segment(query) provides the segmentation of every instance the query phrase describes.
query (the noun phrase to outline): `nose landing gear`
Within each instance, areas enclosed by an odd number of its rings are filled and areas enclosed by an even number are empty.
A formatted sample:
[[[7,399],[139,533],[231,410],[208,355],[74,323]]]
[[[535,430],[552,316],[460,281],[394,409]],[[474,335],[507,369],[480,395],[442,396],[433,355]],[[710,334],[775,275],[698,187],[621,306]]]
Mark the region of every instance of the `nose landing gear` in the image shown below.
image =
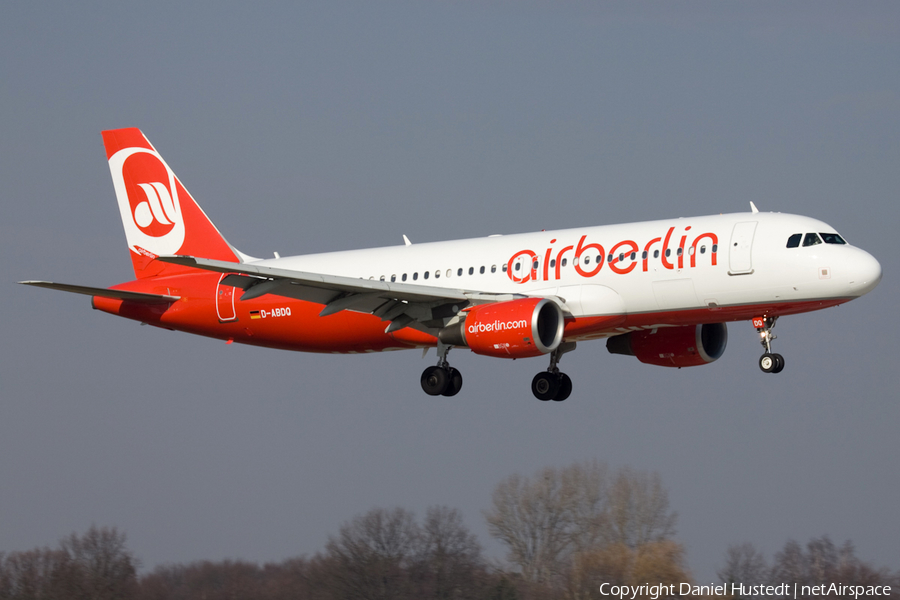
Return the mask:
[[[553,400],[559,402],[566,400],[572,392],[572,381],[566,374],[560,372],[557,365],[563,354],[574,350],[576,346],[575,342],[564,342],[551,353],[550,365],[546,371],[537,374],[532,381],[532,391],[536,398],[542,401]]]
[[[766,373],[778,373],[782,371],[785,365],[785,361],[782,355],[771,352],[771,342],[777,337],[770,332],[775,326],[778,316],[772,317],[759,317],[753,319],[753,323],[760,335],[765,352],[759,359],[759,366],[762,371]]]
[[[438,355],[438,365],[425,368],[420,380],[423,391],[432,396],[454,396],[460,391],[463,382],[461,374],[458,370],[450,366],[447,360],[447,355],[451,347],[438,341],[437,351]]]

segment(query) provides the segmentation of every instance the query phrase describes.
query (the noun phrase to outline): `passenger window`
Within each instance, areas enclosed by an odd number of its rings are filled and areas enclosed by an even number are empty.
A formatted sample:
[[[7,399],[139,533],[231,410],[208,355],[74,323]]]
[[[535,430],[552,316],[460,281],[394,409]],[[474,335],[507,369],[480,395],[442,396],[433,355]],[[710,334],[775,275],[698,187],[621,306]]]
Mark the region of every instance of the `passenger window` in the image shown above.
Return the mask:
[[[680,256],[683,254],[683,250],[682,248],[678,248],[676,253],[679,257]]]
[[[701,254],[705,254],[706,250],[706,246],[704,245],[700,247],[700,252]]]
[[[618,261],[620,262],[624,261],[624,253],[620,253],[619,258],[618,256]]]
[[[392,282],[396,282],[396,274],[392,274],[390,280]]]
[[[446,277],[448,277],[448,278],[452,276],[452,269],[447,269],[446,273]]]
[[[802,238],[802,234],[798,233],[790,236],[788,239],[786,247],[789,248],[794,248],[799,247]]]
[[[642,259],[646,260],[648,257],[648,253],[645,249],[642,254]]]
[[[417,280],[418,276],[418,274],[419,273],[415,272],[413,274],[413,279],[414,281]]]
[[[585,256],[584,259],[584,264],[586,265],[590,264],[590,258],[589,256]]]
[[[482,266],[480,268],[480,274],[484,274],[485,272],[485,268],[486,267]]]
[[[491,273],[496,273],[497,267],[496,265],[492,265],[491,268]]]
[[[563,258],[561,262],[561,266],[564,267],[567,265],[567,259],[565,258]]]
[[[632,252],[630,256],[630,258],[632,261],[636,259],[636,252]]]
[[[654,251],[654,253],[653,257],[655,258],[659,258],[660,254],[660,252],[658,249]]]
[[[440,270],[436,270],[434,275],[436,279],[440,277]]]
[[[665,256],[668,257],[669,257],[671,253],[671,249],[666,249],[665,252]]]
[[[822,242],[818,235],[815,233],[807,233],[804,238],[803,242],[803,246],[806,247],[821,244]]]
[[[842,245],[846,244],[846,243],[841,236],[835,233],[819,233],[826,244],[835,244]]]
[[[457,276],[462,276],[463,274],[463,269],[461,268],[459,268],[457,272]],[[517,267],[518,269],[518,264]]]
[[[556,264],[556,260],[555,259],[551,259],[550,263],[550,267],[553,268],[554,268]]]
[[[385,276],[382,275],[380,278],[380,281],[383,282],[385,281]]]
[[[610,264],[613,260],[613,256],[614,255],[610,254],[608,256],[608,261]]]
[[[502,266],[502,270],[504,273],[508,271],[508,264],[506,263],[505,262]]]
[[[404,283],[407,279],[407,274],[405,273],[403,274],[402,275],[401,279]]]
[[[430,273],[426,271],[423,275],[424,279],[428,279]]]
[[[717,244],[713,244],[712,247],[712,253],[717,253]]]
[[[518,271],[520,268],[521,264],[517,262],[515,265],[514,270]]]

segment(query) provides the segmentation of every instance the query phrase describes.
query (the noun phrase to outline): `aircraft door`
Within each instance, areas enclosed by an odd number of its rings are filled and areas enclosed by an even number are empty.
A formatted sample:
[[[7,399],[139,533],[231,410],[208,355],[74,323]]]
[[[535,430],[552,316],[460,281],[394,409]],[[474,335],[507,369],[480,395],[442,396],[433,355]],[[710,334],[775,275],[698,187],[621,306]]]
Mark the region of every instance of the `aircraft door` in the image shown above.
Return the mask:
[[[753,272],[751,254],[753,240],[757,223],[758,222],[743,222],[735,224],[732,234],[729,249],[729,275],[750,274]]]
[[[227,322],[236,320],[235,301],[235,287],[222,284],[222,281],[228,274],[222,274],[217,285],[216,294],[216,303],[217,315],[220,322]]]

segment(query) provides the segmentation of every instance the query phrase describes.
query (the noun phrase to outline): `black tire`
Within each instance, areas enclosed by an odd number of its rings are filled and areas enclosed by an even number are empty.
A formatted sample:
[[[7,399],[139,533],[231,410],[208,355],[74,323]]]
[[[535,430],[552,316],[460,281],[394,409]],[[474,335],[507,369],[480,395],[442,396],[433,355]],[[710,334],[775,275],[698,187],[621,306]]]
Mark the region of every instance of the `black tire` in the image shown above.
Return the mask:
[[[535,397],[542,401],[547,401],[553,399],[556,395],[559,388],[559,379],[555,374],[548,372],[541,372],[534,377],[532,383],[532,391]]]
[[[448,373],[448,383],[446,388],[442,393],[443,396],[451,397],[456,395],[461,389],[463,382],[461,374],[456,368],[450,367]]]
[[[442,394],[447,389],[449,381],[449,374],[447,370],[436,366],[425,368],[420,380],[423,391],[427,394],[433,396],[437,396]]]
[[[776,355],[768,353],[764,353],[759,360],[759,366],[762,371],[766,373],[772,373],[778,365],[777,359],[775,357]]]
[[[568,375],[560,372],[558,376],[559,380],[559,387],[556,394],[553,399],[554,401],[561,402],[567,399],[570,395],[572,391],[572,382]]]
[[[773,354],[776,362],[776,366],[772,371],[772,373],[779,373],[783,370],[785,365],[785,361],[782,355],[778,354]]]

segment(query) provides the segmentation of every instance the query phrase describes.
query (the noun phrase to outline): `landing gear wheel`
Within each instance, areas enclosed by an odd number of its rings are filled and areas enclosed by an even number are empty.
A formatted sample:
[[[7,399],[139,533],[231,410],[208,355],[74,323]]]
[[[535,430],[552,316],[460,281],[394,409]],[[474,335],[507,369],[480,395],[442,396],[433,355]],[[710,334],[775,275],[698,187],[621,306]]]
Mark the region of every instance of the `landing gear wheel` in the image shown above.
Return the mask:
[[[772,372],[773,373],[779,373],[783,370],[785,365],[785,361],[782,355],[776,353],[772,355],[775,359],[776,365]]]
[[[437,366],[433,366],[425,369],[420,379],[422,388],[425,393],[434,396],[442,395],[448,388],[450,382],[450,378],[448,370]],[[460,387],[461,385],[461,376],[460,378]]]
[[[770,353],[764,353],[759,360],[759,367],[763,372],[768,373],[776,372],[779,363],[775,357],[778,356]],[[783,358],[782,360],[782,369],[783,367]]]
[[[554,401],[561,402],[568,398],[572,391],[572,382],[568,375],[560,372],[558,376],[559,383],[559,387],[556,394],[553,398]]]
[[[442,395],[447,397],[454,396],[460,391],[463,382],[461,374],[456,368],[450,367],[448,370],[448,381],[446,389],[442,393]]]
[[[547,401],[552,399],[556,396],[559,389],[560,383],[558,376],[549,372],[541,372],[534,377],[532,383],[532,391],[536,398],[542,401]]]
[[[756,317],[752,320],[754,326],[760,334],[761,342],[764,349],[764,354],[760,357],[759,362],[760,369],[766,373],[779,373],[784,369],[785,361],[782,355],[771,352],[771,342],[777,337],[771,333],[778,319],[777,315],[772,317]]]

